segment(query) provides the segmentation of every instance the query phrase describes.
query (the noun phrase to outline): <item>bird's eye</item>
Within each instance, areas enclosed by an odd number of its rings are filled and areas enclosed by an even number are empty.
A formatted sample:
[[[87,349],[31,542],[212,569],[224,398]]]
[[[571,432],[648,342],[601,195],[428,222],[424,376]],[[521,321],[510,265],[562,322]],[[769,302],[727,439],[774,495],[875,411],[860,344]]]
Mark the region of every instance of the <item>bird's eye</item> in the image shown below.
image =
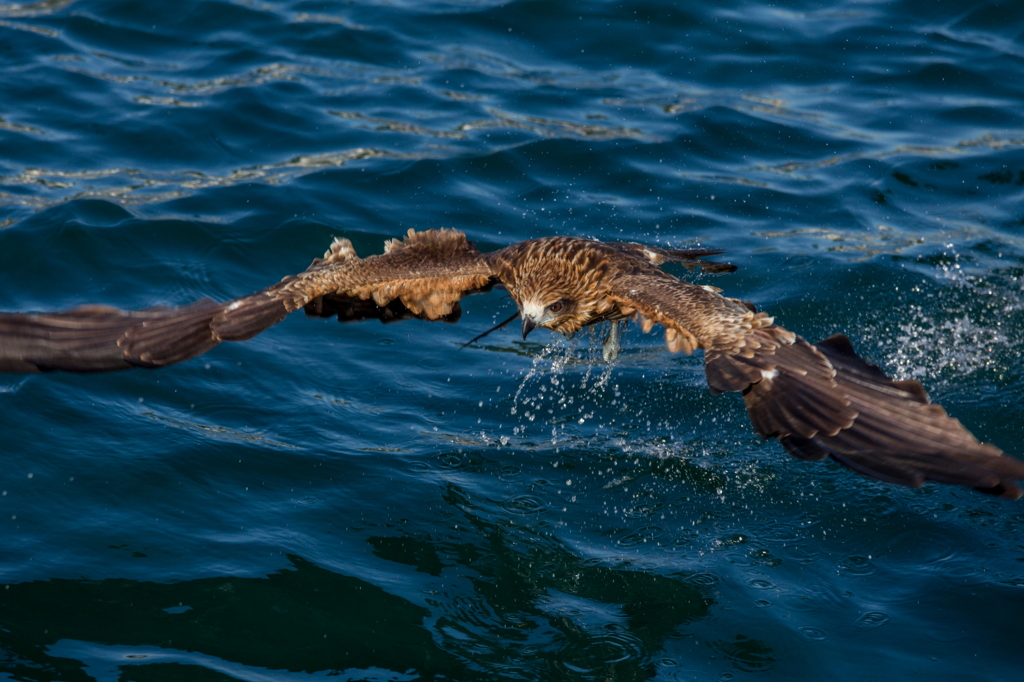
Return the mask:
[[[559,313],[563,308],[565,304],[561,301],[557,301],[549,306],[549,311],[553,313]]]

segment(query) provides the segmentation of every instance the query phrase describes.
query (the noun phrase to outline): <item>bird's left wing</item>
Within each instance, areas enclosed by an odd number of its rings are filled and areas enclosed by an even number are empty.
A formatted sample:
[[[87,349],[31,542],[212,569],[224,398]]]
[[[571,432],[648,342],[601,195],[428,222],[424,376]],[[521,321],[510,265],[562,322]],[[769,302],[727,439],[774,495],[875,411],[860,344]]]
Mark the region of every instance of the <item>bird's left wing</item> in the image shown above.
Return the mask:
[[[410,317],[432,320],[458,317],[458,301],[465,295],[488,289],[496,280],[489,261],[457,230],[432,230],[418,233],[411,230],[405,239],[387,241],[384,254],[359,258],[348,239],[336,239],[324,257],[316,259],[307,270],[253,294],[224,303],[207,300],[181,307],[125,311],[105,306],[90,305],[59,313],[0,313],[0,371],[22,373],[55,370],[94,372],[140,367],[155,368],[186,360],[205,352],[222,341],[244,341],[282,320],[289,313],[303,307],[310,315],[338,315],[341,320],[376,318],[385,321]]]
[[[847,337],[838,334],[814,345],[774,323],[773,318],[743,302],[721,296],[716,288],[695,286],[652,268],[626,272],[614,279],[609,299],[647,331],[655,324],[664,325],[667,346],[674,352],[704,349],[706,378],[713,393],[741,391],[754,429],[764,438],[777,437],[789,452],[800,459],[819,460],[829,457],[860,473],[881,480],[919,488],[927,481],[969,486],[990,494],[1017,500],[1024,492],[1017,481],[1024,480],[1024,462],[1004,455],[997,447],[979,442],[959,421],[948,416],[942,407],[930,402],[919,381],[894,381],[855,353]]]

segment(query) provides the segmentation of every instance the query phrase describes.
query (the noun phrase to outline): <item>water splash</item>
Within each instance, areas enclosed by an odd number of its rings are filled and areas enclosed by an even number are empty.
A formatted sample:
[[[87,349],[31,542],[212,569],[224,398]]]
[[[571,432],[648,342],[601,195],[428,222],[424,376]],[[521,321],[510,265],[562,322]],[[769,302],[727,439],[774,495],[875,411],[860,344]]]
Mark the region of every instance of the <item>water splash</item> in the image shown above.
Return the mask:
[[[525,435],[529,424],[539,419],[551,427],[551,443],[556,446],[567,439],[565,431],[570,424],[582,426],[594,419],[599,409],[616,408],[622,395],[618,385],[610,383],[616,364],[602,362],[599,340],[600,331],[593,326],[586,338],[590,339],[585,349],[580,349],[581,335],[569,340],[558,338],[536,355],[530,369],[523,378],[513,397],[510,412],[521,421],[513,430],[515,436]],[[585,367],[581,375],[571,373],[571,368]]]
[[[947,244],[935,272],[936,290],[926,292],[919,285],[913,288],[909,295],[923,294],[924,303],[906,305],[902,310],[895,337],[879,334],[878,347],[883,350],[883,363],[899,378],[917,378],[939,374],[965,376],[983,370],[1006,373],[1019,355],[1021,340],[1016,332],[1024,321],[1024,285],[1019,268],[995,269],[975,273],[951,244]]]
[[[1008,346],[1012,342],[1001,327],[990,327],[976,323],[967,312],[953,320],[936,321],[920,306],[910,306],[911,320],[898,326],[897,345],[891,348],[886,358],[886,365],[894,367],[897,378],[919,378],[932,375],[936,372],[951,372],[959,374],[969,374],[982,369],[1002,367],[996,357],[997,348]]]

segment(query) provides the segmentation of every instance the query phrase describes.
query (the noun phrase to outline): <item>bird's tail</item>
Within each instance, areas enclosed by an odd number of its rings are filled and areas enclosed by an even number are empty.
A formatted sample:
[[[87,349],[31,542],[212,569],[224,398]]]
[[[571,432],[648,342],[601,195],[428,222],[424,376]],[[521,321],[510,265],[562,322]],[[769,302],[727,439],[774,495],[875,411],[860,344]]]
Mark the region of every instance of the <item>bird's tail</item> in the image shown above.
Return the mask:
[[[699,269],[703,272],[710,273],[727,273],[735,271],[737,267],[733,264],[724,262],[714,262],[701,260],[702,257],[719,255],[725,252],[721,249],[696,248],[690,249],[678,249],[661,247],[629,242],[611,243],[621,248],[642,256],[659,267],[666,262],[678,262],[689,270]]]
[[[736,265],[725,262],[716,262],[700,260],[702,257],[720,255],[726,251],[722,249],[695,248],[691,249],[679,249],[652,247],[645,247],[650,251],[658,254],[665,261],[678,262],[689,270],[699,269],[707,273],[729,273],[738,270]]]
[[[838,334],[813,345],[797,336],[791,343],[777,343],[786,334],[776,326],[761,330],[776,343],[766,342],[753,353],[708,353],[706,369],[711,390],[742,390],[752,426],[763,438],[776,437],[791,454],[804,460],[820,460],[829,457],[864,476],[918,488],[928,481],[972,487],[984,493],[1012,499],[1020,498],[1024,492],[1018,482],[1024,479],[1024,462],[1004,455],[997,447],[979,442],[958,420],[948,416],[942,406],[931,403],[921,384],[915,380],[895,381],[857,355],[847,337]]]
[[[0,372],[30,373],[43,371],[98,372],[126,369],[133,367],[157,368],[186,360],[206,352],[222,341],[238,341],[247,339],[282,320],[295,306],[292,301],[275,295],[284,283],[223,304],[206,299],[183,307],[157,307],[134,311],[126,311],[107,306],[89,305],[58,313],[0,313]]]

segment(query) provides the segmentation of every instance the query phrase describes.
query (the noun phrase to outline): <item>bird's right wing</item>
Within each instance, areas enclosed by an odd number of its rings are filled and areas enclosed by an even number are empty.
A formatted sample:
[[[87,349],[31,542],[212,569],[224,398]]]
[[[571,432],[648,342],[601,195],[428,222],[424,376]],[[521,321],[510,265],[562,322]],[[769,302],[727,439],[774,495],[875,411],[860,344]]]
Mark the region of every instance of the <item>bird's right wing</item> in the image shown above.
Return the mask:
[[[655,322],[666,327],[666,342],[671,351],[705,350],[705,373],[712,393],[742,392],[752,426],[763,438],[776,437],[791,454],[805,460],[819,460],[829,457],[862,474],[888,482],[917,487],[929,481],[968,486],[993,495],[1017,500],[1024,492],[1017,481],[1024,480],[1024,462],[1005,455],[995,446],[980,443],[959,421],[948,416],[942,407],[930,402],[921,384],[915,380],[895,381],[857,355],[847,337],[838,334],[814,345],[774,323],[772,318],[739,301],[723,297],[713,288],[696,286],[655,270],[625,274],[617,280],[611,297],[623,312],[634,314],[646,332]]]
[[[411,317],[431,320],[458,317],[458,301],[465,295],[488,289],[497,281],[488,260],[457,230],[431,230],[417,233],[411,229],[406,239],[387,241],[384,254],[359,259],[348,239],[336,239],[324,257],[316,259],[308,270],[253,294],[224,303],[205,300],[187,306],[127,311],[105,306],[90,305],[59,313],[0,313],[0,371],[25,373],[54,370],[81,372],[100,372],[136,367],[155,368],[186,360],[204,353],[222,341],[244,341],[282,320],[288,313],[304,307],[310,315],[337,315],[344,320],[375,318],[384,320]]]
[[[335,239],[324,258],[315,260],[307,270],[286,286],[298,294],[294,300],[313,316],[338,316],[341,321],[376,318],[386,322],[411,317],[430,320],[450,320],[459,314],[459,302],[464,296],[488,290],[498,281],[492,265],[459,230],[447,229],[415,232],[411,228],[404,240],[391,239],[386,242],[384,254],[359,259],[348,239]]]

